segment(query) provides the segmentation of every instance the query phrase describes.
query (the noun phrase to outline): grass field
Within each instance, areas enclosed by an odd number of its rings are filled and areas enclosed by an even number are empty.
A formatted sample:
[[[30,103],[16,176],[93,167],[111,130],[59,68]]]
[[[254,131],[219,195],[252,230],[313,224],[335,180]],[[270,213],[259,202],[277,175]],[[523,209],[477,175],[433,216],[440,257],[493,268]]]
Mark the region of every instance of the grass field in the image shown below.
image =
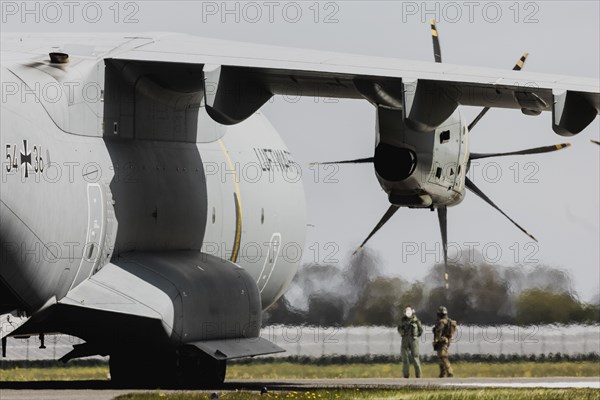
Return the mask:
[[[227,379],[286,379],[295,378],[299,379],[356,378],[393,378],[402,376],[402,368],[400,364],[360,364],[338,365],[302,365],[287,363],[235,365],[228,369]],[[561,376],[586,377],[600,376],[600,362],[570,362],[548,363],[521,362],[500,364],[493,363],[462,362],[453,364],[455,377],[540,377]],[[437,364],[422,364],[422,377],[427,378],[434,378],[438,376],[439,370]],[[411,373],[415,372],[411,368]]]
[[[244,379],[296,379],[375,378],[393,378],[402,377],[401,365],[388,363],[370,364],[321,365],[305,364],[296,364],[285,362],[263,363],[258,362],[251,364],[234,364],[228,367],[227,380]],[[524,377],[551,377],[555,376],[586,377],[600,376],[600,363],[596,361],[571,362],[545,362],[541,363],[529,362],[497,363],[459,362],[453,364],[456,377],[485,377],[489,378]],[[0,369],[0,381],[34,381],[57,380],[108,380],[108,366],[100,366],[74,366],[39,368],[18,368]],[[436,364],[423,364],[423,378],[435,378],[439,372]]]
[[[408,389],[404,390],[387,391],[375,390],[329,390],[298,392],[282,392],[272,393],[262,396],[254,392],[245,392],[223,393],[219,398],[230,400],[245,400],[261,398],[311,400],[336,400],[369,399],[373,400],[386,399],[401,400],[405,399],[418,400],[479,400],[483,399],[496,400],[512,399],[517,400],[541,400],[552,399],[561,400],[598,399],[599,391],[591,389],[533,389],[529,390],[515,389],[477,389],[457,390],[439,389],[435,390],[427,389]],[[142,393],[119,396],[114,400],[192,400],[211,399],[211,394],[202,394],[180,393],[176,394],[164,393]]]
[[[104,380],[108,380],[108,366],[74,366],[72,367],[50,367],[42,368],[38,367],[32,368],[14,368],[0,369],[0,382],[5,381],[25,382],[34,381],[57,381]]]

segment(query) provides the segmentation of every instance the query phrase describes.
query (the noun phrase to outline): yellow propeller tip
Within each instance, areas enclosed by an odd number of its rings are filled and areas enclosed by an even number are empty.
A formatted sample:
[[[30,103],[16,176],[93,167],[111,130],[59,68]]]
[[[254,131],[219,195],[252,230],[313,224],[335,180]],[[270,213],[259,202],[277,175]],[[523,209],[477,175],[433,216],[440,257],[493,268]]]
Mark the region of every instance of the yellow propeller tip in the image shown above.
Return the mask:
[[[529,52],[525,51],[527,52],[524,52],[523,57],[527,58],[529,56]]]
[[[360,246],[353,252],[352,256],[356,255],[361,249],[362,251],[363,245],[362,245]]]
[[[431,19],[430,21],[431,25],[435,25],[436,23],[435,19]]]

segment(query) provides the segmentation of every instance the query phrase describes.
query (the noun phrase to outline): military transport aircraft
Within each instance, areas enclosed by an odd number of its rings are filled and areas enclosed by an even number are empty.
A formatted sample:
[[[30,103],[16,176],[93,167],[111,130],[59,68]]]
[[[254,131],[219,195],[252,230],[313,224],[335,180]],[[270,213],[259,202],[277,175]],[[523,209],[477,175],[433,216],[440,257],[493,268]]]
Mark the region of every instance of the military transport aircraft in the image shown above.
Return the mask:
[[[69,36],[3,34],[1,70],[1,146],[4,152],[0,197],[0,311],[11,326],[2,330],[4,352],[7,336],[20,337],[60,332],[85,339],[64,360],[93,355],[109,355],[111,378],[120,383],[192,385],[223,382],[227,359],[279,352],[281,348],[259,337],[262,311],[282,296],[297,270],[304,239],[306,212],[299,168],[280,137],[259,110],[273,96],[283,94],[363,99],[373,104],[377,116],[372,157],[352,162],[371,162],[391,207],[369,237],[400,207],[437,208],[445,244],[446,240],[446,209],[462,201],[467,188],[498,209],[466,176],[470,160],[507,154],[470,154],[468,144],[469,131],[489,108],[512,108],[533,116],[551,110],[552,130],[563,137],[583,132],[600,111],[599,80],[443,64],[436,30],[433,25],[435,63],[329,53],[205,39],[182,34],[152,33],[145,35],[96,34]],[[485,107],[479,117],[469,125],[459,113],[459,105]],[[529,154],[556,150],[561,145],[510,153]]]

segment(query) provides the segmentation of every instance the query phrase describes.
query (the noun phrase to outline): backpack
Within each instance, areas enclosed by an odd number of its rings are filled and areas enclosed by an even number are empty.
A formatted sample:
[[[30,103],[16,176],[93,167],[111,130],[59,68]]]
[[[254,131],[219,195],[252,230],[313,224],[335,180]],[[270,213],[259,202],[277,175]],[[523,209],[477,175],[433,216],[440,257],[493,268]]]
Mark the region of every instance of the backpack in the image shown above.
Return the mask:
[[[417,331],[418,335],[416,336],[420,337],[422,336],[423,330],[422,326],[421,321],[417,319],[417,327],[418,333]]]
[[[448,322],[445,326],[444,328],[443,335],[445,337],[449,340],[453,338],[456,334],[457,328],[457,323],[456,321],[449,318],[448,317]]]

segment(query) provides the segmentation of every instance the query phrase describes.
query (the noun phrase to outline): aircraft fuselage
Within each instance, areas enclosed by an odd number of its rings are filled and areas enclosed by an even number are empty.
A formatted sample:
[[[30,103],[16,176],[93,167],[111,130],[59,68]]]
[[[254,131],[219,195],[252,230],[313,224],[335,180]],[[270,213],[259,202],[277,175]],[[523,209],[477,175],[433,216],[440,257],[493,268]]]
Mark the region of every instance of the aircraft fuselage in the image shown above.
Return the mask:
[[[60,300],[71,290],[99,271],[111,260],[132,252],[158,252],[196,250],[235,262],[251,274],[260,291],[264,309],[282,295],[295,273],[301,257],[304,242],[305,206],[300,171],[280,137],[262,114],[256,114],[239,126],[217,127],[207,116],[198,128],[202,142],[172,142],[164,140],[123,140],[74,134],[62,130],[45,103],[33,91],[24,97],[21,91],[28,89],[10,71],[3,70],[3,87],[18,82],[19,94],[6,94],[2,106],[2,186],[0,190],[2,258],[0,265],[0,277],[4,287],[1,314],[18,308],[32,314],[49,302]],[[160,121],[161,113],[155,112],[153,117]]]

